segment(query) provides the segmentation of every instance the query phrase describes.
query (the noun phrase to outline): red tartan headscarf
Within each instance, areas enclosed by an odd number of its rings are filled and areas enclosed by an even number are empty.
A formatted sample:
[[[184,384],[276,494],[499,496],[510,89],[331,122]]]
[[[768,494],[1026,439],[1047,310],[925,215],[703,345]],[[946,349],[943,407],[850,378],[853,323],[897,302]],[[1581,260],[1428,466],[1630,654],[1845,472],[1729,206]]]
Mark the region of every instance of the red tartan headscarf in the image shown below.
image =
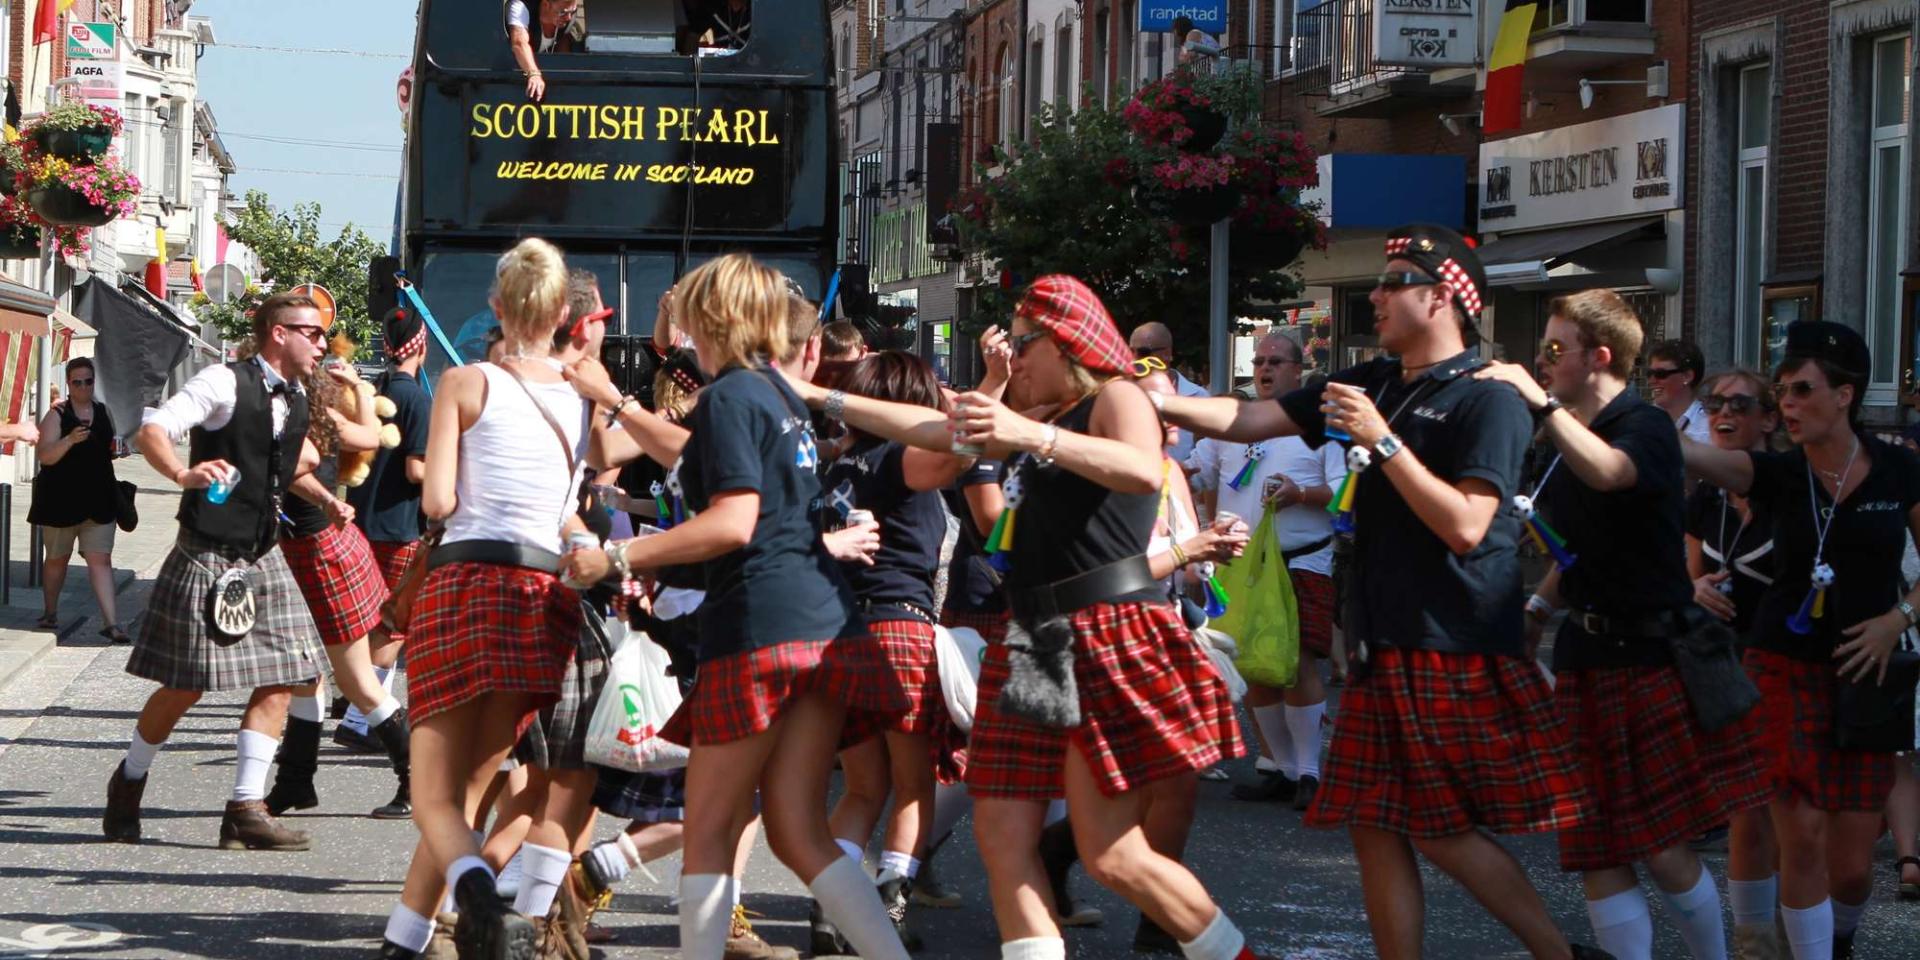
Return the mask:
[[[1114,375],[1124,374],[1133,359],[1132,351],[1095,293],[1079,280],[1063,274],[1042,276],[1029,286],[1016,308],[1015,314],[1048,333],[1063,350],[1090,371]]]

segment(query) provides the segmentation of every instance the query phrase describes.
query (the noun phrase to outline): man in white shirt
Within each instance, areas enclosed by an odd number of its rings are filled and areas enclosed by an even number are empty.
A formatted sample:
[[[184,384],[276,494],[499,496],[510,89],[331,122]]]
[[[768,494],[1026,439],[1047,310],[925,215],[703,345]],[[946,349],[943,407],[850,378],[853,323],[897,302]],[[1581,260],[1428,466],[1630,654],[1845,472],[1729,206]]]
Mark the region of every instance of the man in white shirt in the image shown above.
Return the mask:
[[[281,504],[296,475],[312,470],[319,456],[307,438],[308,402],[299,381],[313,372],[327,333],[318,310],[307,297],[282,294],[270,298],[255,311],[253,331],[258,356],[204,369],[158,409],[148,410],[134,443],[157,472],[184,488],[176,546],[162,565],[127,672],[161,684],[144,705],[126,754],[109,781],[102,830],[110,841],[140,842],[140,807],[150,765],[181,717],[207,692],[251,691],[238,733],[235,784],[218,837],[222,849],[307,850],[308,834],[286,828],[265,808],[266,781],[291,704],[291,688],[319,677],[320,643],[315,625],[277,543]],[[190,436],[190,465],[181,463],[174,444]]]
[[[1319,673],[1319,660],[1331,654],[1333,600],[1331,515],[1325,509],[1347,472],[1344,449],[1332,442],[1315,451],[1295,436],[1247,444],[1213,440],[1200,440],[1195,455],[1194,488],[1213,491],[1217,511],[1230,511],[1253,524],[1266,509],[1275,510],[1275,530],[1299,605],[1300,661],[1296,685],[1282,690],[1250,684],[1246,700],[1255,717],[1263,752],[1256,764],[1258,780],[1233,787],[1235,799],[1289,802],[1304,811],[1318,787],[1322,720],[1325,710],[1325,689]],[[1303,356],[1300,345],[1285,333],[1274,332],[1259,341],[1253,359],[1258,399],[1269,400],[1299,387]]]
[[[1137,360],[1153,356],[1166,365],[1178,395],[1190,397],[1209,397],[1208,390],[1185,378],[1174,366],[1172,336],[1170,329],[1163,323],[1150,321],[1135,328],[1129,337],[1129,345]],[[1195,445],[1195,438],[1189,431],[1180,430],[1178,443],[1168,452],[1175,462],[1190,470],[1189,462]]]
[[[1683,437],[1703,445],[1709,445],[1712,439],[1708,416],[1696,396],[1704,379],[1705,359],[1698,346],[1686,340],[1667,340],[1656,344],[1648,354],[1647,375],[1650,400],[1667,413]]]

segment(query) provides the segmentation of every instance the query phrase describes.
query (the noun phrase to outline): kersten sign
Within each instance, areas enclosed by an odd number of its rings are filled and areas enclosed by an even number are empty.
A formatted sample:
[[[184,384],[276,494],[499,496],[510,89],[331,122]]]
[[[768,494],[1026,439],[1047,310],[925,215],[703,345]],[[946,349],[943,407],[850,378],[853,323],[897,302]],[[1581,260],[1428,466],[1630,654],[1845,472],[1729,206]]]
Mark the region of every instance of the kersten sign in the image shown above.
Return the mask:
[[[1479,13],[1484,0],[1375,0],[1373,44],[1376,62],[1383,64],[1428,68],[1475,65],[1479,57]]]
[[[1480,149],[1480,222],[1482,231],[1495,232],[1609,219],[1641,213],[1655,213],[1682,207],[1685,132],[1685,105],[1675,104],[1630,114],[1486,143]]]

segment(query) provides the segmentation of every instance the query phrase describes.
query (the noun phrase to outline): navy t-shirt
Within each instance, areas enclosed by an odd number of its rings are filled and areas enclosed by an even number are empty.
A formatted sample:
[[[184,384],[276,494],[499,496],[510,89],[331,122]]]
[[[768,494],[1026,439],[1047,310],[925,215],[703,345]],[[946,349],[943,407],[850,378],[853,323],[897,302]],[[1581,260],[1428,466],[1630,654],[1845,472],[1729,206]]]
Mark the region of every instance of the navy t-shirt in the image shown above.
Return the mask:
[[[1355,478],[1355,555],[1346,629],[1350,635],[1376,645],[1451,652],[1517,656],[1524,655],[1523,589],[1517,549],[1522,523],[1511,509],[1498,509],[1482,541],[1463,556],[1457,555],[1417,517],[1378,464]],[[1533,423],[1525,402],[1509,384],[1475,380],[1470,374],[1483,363],[1467,350],[1403,383],[1398,359],[1379,358],[1334,374],[1330,381],[1362,386],[1408,449],[1435,475],[1450,484],[1472,478],[1492,485],[1505,505],[1516,492]],[[1316,448],[1326,441],[1320,389],[1303,387],[1278,399],[1306,442]]]
[[[1005,595],[1000,588],[1000,577],[990,566],[984,549],[986,538],[980,532],[965,494],[967,488],[984,485],[1001,486],[1007,473],[1002,461],[981,459],[964,472],[956,483],[943,492],[950,510],[960,521],[961,531],[950,561],[948,587],[945,603],[947,609],[968,614],[998,614],[1006,611]]]
[[[774,373],[730,367],[705,389],[689,420],[691,434],[676,472],[693,514],[707,510],[716,494],[751,490],[759,495],[759,515],[749,544],[705,563],[706,599],[699,609],[702,662],[792,641],[830,639],[862,632],[865,623],[854,613],[852,593],[821,541],[817,516],[821,503],[817,448],[804,405]]]
[[[1589,428],[1611,447],[1629,456],[1636,469],[1635,485],[1625,490],[1606,492],[1587,486],[1564,461],[1556,461],[1536,503],[1539,513],[1564,540],[1577,560],[1560,574],[1559,591],[1570,609],[1614,618],[1639,619],[1682,610],[1692,602],[1692,586],[1686,570],[1684,531],[1684,467],[1678,435],[1669,417],[1628,388],[1594,416]],[[1671,662],[1667,645],[1655,640],[1632,640],[1625,659],[1618,659],[1614,644],[1594,644],[1583,630],[1571,624],[1555,639],[1555,669],[1621,666],[1650,662]]]
[[[1813,481],[1804,452],[1798,448],[1784,453],[1752,453],[1753,480],[1748,499],[1771,516],[1777,571],[1773,584],[1763,595],[1754,617],[1752,647],[1810,662],[1828,663],[1844,629],[1888,612],[1903,598],[1902,564],[1910,512],[1920,500],[1920,454],[1873,438],[1862,438],[1862,450],[1873,458],[1869,474],[1841,505],[1835,508],[1825,487]],[[1787,624],[1807,597],[1818,538],[1814,510],[1834,510],[1822,557],[1834,570],[1834,582],[1827,592],[1823,617],[1812,620],[1813,631],[1805,636],[1792,632]]]
[[[858,600],[867,606],[868,619],[924,619],[933,616],[933,575],[946,529],[939,491],[912,491],[904,476],[905,445],[895,442],[862,438],[829,466],[823,479],[831,523],[843,524],[849,511],[857,508],[872,511],[880,526],[880,546],[872,565],[842,562],[841,567]]]
[[[390,370],[378,380],[381,394],[393,403],[396,411],[392,420],[402,436],[397,448],[380,447],[375,453],[368,479],[358,487],[349,488],[348,501],[356,511],[355,522],[371,542],[407,543],[419,538],[424,528],[420,511],[421,487],[406,477],[406,458],[426,455],[432,401],[413,375]]]
[[[1722,489],[1701,483],[1690,497],[1687,505],[1686,532],[1701,541],[1704,569],[1709,574],[1731,568],[1732,574],[1725,583],[1731,585],[1730,597],[1735,607],[1733,626],[1743,640],[1749,635],[1761,597],[1773,580],[1775,571],[1771,520],[1761,508],[1749,501],[1749,519],[1744,522],[1739,509]]]

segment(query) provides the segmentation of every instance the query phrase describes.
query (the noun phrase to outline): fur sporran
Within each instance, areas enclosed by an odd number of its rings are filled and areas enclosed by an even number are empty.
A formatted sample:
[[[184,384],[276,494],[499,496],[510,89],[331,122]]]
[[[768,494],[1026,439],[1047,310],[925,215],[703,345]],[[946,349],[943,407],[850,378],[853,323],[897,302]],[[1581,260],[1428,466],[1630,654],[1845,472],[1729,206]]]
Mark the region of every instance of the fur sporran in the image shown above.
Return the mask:
[[[1077,688],[1073,671],[1073,631],[1069,617],[1060,615],[1033,622],[1015,618],[1009,622],[1005,643],[1009,665],[1009,676],[1001,690],[998,706],[1007,713],[1040,725],[1058,728],[1074,728],[1081,723]]]

